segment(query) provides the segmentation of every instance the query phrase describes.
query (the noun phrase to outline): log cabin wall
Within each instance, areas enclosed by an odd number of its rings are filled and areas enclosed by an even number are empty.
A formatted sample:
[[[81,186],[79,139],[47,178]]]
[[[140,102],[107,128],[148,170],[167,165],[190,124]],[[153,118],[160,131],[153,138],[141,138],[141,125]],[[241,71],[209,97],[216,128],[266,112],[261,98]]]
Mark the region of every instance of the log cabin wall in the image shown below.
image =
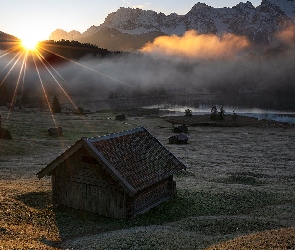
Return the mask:
[[[96,213],[107,217],[118,218],[126,218],[127,204],[128,195],[118,183],[114,181],[111,175],[107,173],[105,169],[101,166],[98,163],[85,149],[81,148],[56,168],[52,174],[52,190],[53,204],[63,205],[74,208]]]
[[[133,215],[135,215],[143,213],[149,210],[155,206],[167,200],[175,195],[176,190],[175,186],[175,182],[173,180],[173,176],[171,176],[145,189],[134,196],[133,201]]]

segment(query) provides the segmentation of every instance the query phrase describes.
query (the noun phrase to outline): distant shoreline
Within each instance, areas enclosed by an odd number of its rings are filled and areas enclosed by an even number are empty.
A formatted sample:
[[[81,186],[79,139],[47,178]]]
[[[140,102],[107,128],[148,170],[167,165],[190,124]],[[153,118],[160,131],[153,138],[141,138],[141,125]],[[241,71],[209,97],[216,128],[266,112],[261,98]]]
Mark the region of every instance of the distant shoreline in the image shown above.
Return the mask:
[[[294,124],[290,124],[285,122],[280,122],[271,120],[261,119],[261,120],[257,118],[237,115],[235,119],[233,115],[225,115],[223,120],[211,120],[209,114],[204,115],[194,115],[190,117],[184,116],[166,116],[164,117],[166,121],[176,124],[182,124],[190,126],[202,126],[225,127],[250,127],[269,128],[267,127],[274,128],[295,128]]]

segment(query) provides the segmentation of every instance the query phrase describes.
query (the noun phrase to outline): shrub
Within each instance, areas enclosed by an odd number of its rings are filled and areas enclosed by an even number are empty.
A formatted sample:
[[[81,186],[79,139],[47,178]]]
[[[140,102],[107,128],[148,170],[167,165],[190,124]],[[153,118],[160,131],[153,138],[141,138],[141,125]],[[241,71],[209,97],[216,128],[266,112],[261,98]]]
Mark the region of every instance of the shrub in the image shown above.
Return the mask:
[[[11,133],[7,130],[3,128],[0,128],[0,139],[12,139],[12,137]]]

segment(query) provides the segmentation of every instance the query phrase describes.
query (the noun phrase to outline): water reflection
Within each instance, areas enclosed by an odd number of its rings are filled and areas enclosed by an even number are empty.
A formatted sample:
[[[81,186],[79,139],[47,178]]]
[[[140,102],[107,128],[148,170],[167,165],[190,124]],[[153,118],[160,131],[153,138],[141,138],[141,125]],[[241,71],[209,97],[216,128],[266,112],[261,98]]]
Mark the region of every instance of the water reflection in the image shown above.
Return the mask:
[[[250,108],[230,107],[223,107],[225,110],[225,114],[232,114],[235,112],[237,115],[253,117],[259,119],[263,119],[272,120],[280,122],[284,122],[292,124],[295,124],[295,112],[289,112],[270,110],[266,110],[255,108]],[[145,107],[146,108],[157,108],[161,111],[167,115],[184,115],[186,109],[190,109],[193,115],[210,114],[212,107],[208,106],[204,106],[194,107],[185,106],[171,105],[164,104],[160,105],[156,105]],[[216,105],[219,111],[222,106],[220,105]]]

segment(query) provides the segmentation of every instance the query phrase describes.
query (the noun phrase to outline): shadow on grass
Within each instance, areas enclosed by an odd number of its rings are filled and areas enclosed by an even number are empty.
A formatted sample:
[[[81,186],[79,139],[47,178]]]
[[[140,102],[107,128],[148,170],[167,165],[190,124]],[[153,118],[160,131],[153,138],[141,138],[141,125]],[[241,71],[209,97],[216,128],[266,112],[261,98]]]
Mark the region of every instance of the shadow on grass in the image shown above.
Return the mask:
[[[157,207],[145,214],[140,216],[136,219],[140,225],[157,224],[166,223],[190,217],[203,216],[221,216],[225,215],[229,216],[247,214],[258,209],[271,205],[280,204],[286,202],[285,198],[270,192],[259,191],[255,190],[242,190],[233,192],[215,193],[202,191],[198,192],[194,192],[182,190],[178,192],[178,194],[176,198]]]
[[[79,237],[101,233],[126,228],[125,221],[116,219],[108,218],[92,213],[78,210],[62,206],[59,206],[53,210],[57,227],[58,227],[59,233],[62,241],[67,240],[73,238]]]
[[[26,205],[37,209],[44,209],[50,206],[51,204],[51,191],[47,191],[49,192],[33,192],[24,194],[17,197],[17,201],[18,200],[22,202]]]
[[[66,238],[73,236],[73,231],[78,229],[79,235],[103,232],[139,226],[158,225],[173,222],[190,217],[209,216],[233,216],[247,214],[254,210],[274,204],[279,204],[285,202],[283,197],[266,192],[243,190],[239,192],[229,193],[231,192],[219,194],[207,192],[194,192],[181,190],[178,193],[177,197],[156,207],[143,215],[138,216],[132,220],[119,220],[107,218],[89,213],[67,208],[57,208],[55,211],[56,220],[61,233]],[[258,228],[264,228],[264,222],[262,221]],[[272,229],[272,223],[266,227]],[[236,224],[232,230],[236,232]],[[230,226],[226,231],[231,231]]]
[[[51,242],[45,239],[39,239],[45,244],[50,246],[59,244],[67,240],[85,236],[93,235],[111,231],[125,229],[137,226],[159,225],[178,221],[184,219],[191,221],[191,217],[212,216],[226,216],[230,217],[239,216],[269,205],[284,202],[284,198],[269,192],[242,190],[238,192],[226,192],[219,194],[204,191],[200,192],[194,192],[181,190],[175,198],[162,204],[146,213],[137,217],[132,220],[121,220],[108,218],[91,213],[77,210],[61,206],[54,208],[51,203],[51,193],[47,192],[31,193],[19,196],[18,199],[29,206],[39,209],[38,216],[35,216],[38,224],[43,226],[49,230],[56,230],[59,235],[61,242]],[[238,229],[246,221],[242,219],[238,220],[233,223],[228,223],[232,221],[225,218],[213,219],[200,221],[198,218],[194,223],[188,224],[185,230],[192,231],[201,231],[207,234],[215,234],[219,233],[224,234],[237,233]],[[248,226],[245,230],[247,231],[276,228],[276,225],[266,220],[257,222],[253,221],[248,221]]]

